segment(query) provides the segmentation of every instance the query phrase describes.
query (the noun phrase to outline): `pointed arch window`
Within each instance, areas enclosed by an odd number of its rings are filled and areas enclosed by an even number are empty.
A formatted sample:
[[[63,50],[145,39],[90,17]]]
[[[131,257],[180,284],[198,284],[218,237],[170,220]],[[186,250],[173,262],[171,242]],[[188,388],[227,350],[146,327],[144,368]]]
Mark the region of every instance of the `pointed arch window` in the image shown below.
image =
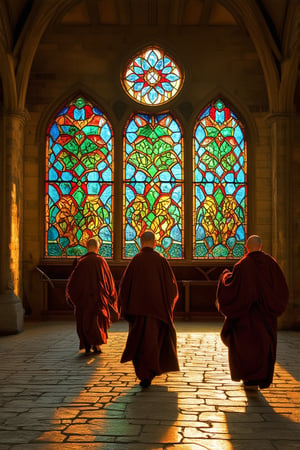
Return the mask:
[[[123,196],[124,213],[123,224],[123,258],[129,258],[138,253],[140,246],[140,235],[146,229],[150,229],[155,233],[156,241],[156,250],[165,256],[171,258],[183,258],[183,141],[181,128],[173,116],[169,113],[157,114],[138,113],[131,116],[124,131]]]
[[[112,257],[113,232],[112,227],[113,192],[113,134],[112,127],[102,111],[82,96],[78,96],[60,110],[49,124],[47,129],[46,144],[45,208],[46,218],[45,255],[49,257],[72,257],[86,253],[85,245],[88,238],[97,236],[101,241],[100,255],[107,257]]]
[[[234,258],[241,257],[244,253],[244,249],[246,230],[247,186],[246,180],[247,172],[247,146],[244,127],[242,123],[230,108],[226,106],[222,99],[217,99],[202,111],[198,117],[193,136],[194,185],[193,190],[193,258]]]

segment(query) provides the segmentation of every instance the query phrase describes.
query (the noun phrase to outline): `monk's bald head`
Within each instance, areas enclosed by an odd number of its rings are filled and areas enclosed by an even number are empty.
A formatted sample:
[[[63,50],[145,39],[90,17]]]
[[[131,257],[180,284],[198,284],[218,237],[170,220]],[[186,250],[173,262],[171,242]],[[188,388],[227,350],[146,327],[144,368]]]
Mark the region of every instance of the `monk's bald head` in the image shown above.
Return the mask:
[[[98,253],[100,245],[98,239],[96,238],[90,238],[87,242],[86,246],[87,248],[87,252],[91,252]]]
[[[143,232],[140,238],[141,240],[141,246],[144,247],[149,247],[154,248],[155,242],[155,234],[150,230],[146,230],[148,231]]]
[[[247,240],[246,246],[248,251],[248,252],[259,251],[261,250],[262,246],[261,237],[257,235],[251,235]]]

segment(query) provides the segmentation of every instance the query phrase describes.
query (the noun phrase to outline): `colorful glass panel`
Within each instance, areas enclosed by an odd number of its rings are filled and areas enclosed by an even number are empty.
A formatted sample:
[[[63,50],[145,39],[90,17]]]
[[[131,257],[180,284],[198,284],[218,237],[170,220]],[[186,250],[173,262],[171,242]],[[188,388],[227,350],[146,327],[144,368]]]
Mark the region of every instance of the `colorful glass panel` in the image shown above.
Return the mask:
[[[244,249],[246,230],[246,207],[247,191],[246,176],[247,152],[244,128],[242,124],[233,112],[219,98],[200,113],[194,132],[194,189],[193,252],[194,258],[240,258],[244,253]]]
[[[130,60],[122,77],[122,83],[123,87],[129,96],[133,98],[136,102],[147,105],[160,105],[169,101],[177,95],[183,84],[183,75],[178,65],[162,50],[156,47],[151,47],[146,49],[141,53],[137,55]]]
[[[101,241],[100,254],[106,257],[112,257],[112,216],[113,186],[112,169],[113,135],[111,127],[107,119],[100,110],[82,97],[78,97],[70,103],[64,106],[49,125],[47,131],[46,184],[46,224],[45,255],[52,257],[65,257],[86,254],[85,245],[88,238],[97,236]]]
[[[128,258],[133,256],[139,251],[141,234],[147,229],[151,229],[155,233],[156,241],[156,250],[168,258],[183,258],[183,163],[182,134],[179,124],[169,113],[155,115],[137,114],[130,119],[125,130],[124,139],[124,150],[125,154],[124,167],[124,190],[123,195],[124,203],[123,236],[123,257]]]

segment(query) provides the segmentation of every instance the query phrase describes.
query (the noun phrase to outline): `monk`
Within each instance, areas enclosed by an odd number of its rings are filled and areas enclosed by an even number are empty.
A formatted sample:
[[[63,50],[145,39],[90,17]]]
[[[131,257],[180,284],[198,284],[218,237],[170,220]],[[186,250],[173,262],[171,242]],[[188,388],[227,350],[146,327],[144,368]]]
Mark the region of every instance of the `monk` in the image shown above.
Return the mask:
[[[178,290],[175,277],[167,259],[154,250],[155,244],[155,234],[151,231],[145,231],[141,236],[141,251],[135,255],[127,267],[121,279],[119,289],[119,304],[121,316],[129,322],[129,332],[125,349],[120,362],[132,361],[134,366],[137,377],[141,380],[140,385],[146,389],[151,383],[154,377],[168,371],[179,371],[179,366],[177,357],[176,338],[176,333],[173,321],[173,312],[178,296]]]
[[[232,273],[227,269],[221,274],[217,289],[217,304],[219,311],[226,317],[220,334],[224,344],[228,347],[230,372],[233,381],[243,381],[244,388],[254,390],[267,388],[272,382],[276,356],[277,334],[277,317],[283,313],[287,306],[289,293],[286,281],[282,271],[274,258],[262,251],[261,236],[253,235],[248,238],[246,245],[248,253],[234,266]]]
[[[96,238],[92,238],[87,241],[87,253],[79,259],[75,268],[69,277],[66,288],[66,295],[67,301],[73,305],[76,319],[77,331],[79,338],[79,349],[85,349],[85,354],[90,354],[92,348],[95,353],[101,353],[101,345],[107,343],[108,331],[111,322],[118,320],[119,316],[117,305],[117,295],[113,278],[108,265],[104,258],[98,255],[99,247],[99,242]]]

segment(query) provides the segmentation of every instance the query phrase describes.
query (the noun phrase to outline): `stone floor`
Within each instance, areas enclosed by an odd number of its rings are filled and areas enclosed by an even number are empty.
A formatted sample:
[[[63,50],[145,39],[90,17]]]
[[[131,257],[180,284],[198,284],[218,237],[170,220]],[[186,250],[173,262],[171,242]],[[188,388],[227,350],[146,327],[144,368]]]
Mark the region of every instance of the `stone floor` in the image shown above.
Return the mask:
[[[280,331],[278,337],[277,363],[275,368],[274,383],[270,388],[257,393],[246,394],[239,384],[231,381],[227,361],[227,350],[220,341],[219,334],[221,323],[176,322],[181,371],[166,374],[156,378],[152,386],[144,392],[139,386],[131,363],[120,364],[120,357],[127,334],[127,324],[123,322],[116,323],[110,329],[108,342],[101,355],[85,356],[77,351],[78,341],[73,320],[52,322],[26,323],[24,333],[0,338],[0,449],[95,450],[170,450],[227,449],[260,450],[275,449],[286,450],[300,448],[300,332]]]

